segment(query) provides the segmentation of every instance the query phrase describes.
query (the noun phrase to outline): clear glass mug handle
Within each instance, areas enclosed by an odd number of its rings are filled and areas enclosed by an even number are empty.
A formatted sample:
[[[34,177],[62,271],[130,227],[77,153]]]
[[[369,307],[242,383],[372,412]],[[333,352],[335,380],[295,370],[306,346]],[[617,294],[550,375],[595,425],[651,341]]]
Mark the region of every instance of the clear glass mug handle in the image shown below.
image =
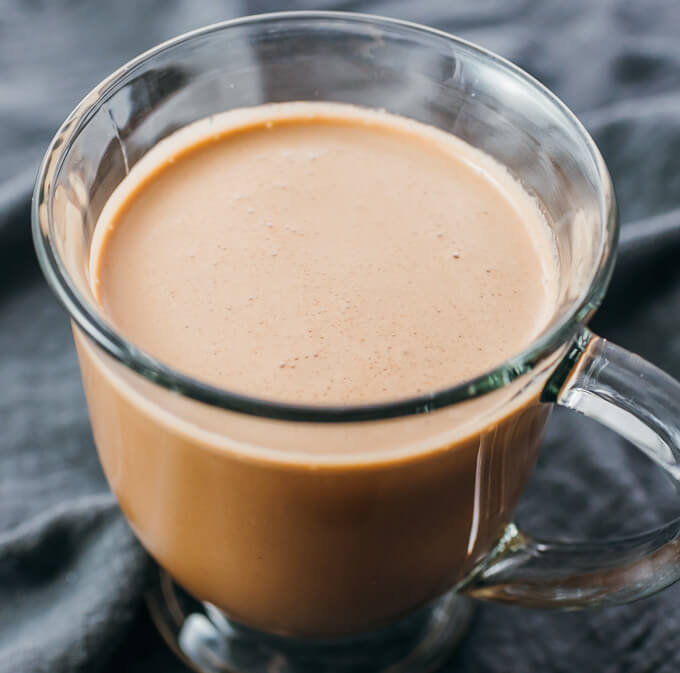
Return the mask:
[[[600,542],[551,542],[531,538],[511,524],[494,551],[465,581],[460,589],[472,597],[529,606],[575,608],[621,603],[648,596],[680,579],[680,517],[658,528],[632,537]],[[680,486],[680,382],[641,358],[595,335],[583,327],[567,357],[546,388],[545,398],[596,420],[629,440],[657,464]]]

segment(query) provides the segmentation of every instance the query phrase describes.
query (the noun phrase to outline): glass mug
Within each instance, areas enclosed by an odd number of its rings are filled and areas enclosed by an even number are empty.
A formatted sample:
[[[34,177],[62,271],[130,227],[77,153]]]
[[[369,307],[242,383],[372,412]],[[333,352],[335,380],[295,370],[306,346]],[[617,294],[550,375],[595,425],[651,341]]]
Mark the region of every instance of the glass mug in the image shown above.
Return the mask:
[[[167,641],[195,670],[248,672],[423,671],[438,666],[465,629],[473,597],[539,607],[585,607],[633,600],[661,589],[680,578],[679,521],[638,536],[612,542],[558,543],[535,540],[516,529],[511,517],[533,467],[548,413],[554,403],[582,412],[624,435],[678,481],[680,384],[655,367],[592,334],[585,325],[603,297],[614,264],[617,222],[612,184],[600,154],[581,124],[557,98],[527,74],[495,55],[440,31],[384,18],[332,12],[292,12],[249,17],[191,32],[145,53],[110,76],[82,101],[57,133],[42,164],[33,199],[33,236],[42,271],[71,317],[94,435],[107,479],[135,533],[162,568],[147,596],[151,613]],[[560,260],[560,298],[551,323],[526,349],[494,370],[459,385],[391,403],[328,407],[277,403],[211,387],[178,372],[126,341],[103,315],[90,290],[88,257],[94,226],[106,200],[134,164],[160,140],[189,123],[229,109],[288,100],[327,100],[385,109],[448,130],[503,162],[539,201],[552,228]]]

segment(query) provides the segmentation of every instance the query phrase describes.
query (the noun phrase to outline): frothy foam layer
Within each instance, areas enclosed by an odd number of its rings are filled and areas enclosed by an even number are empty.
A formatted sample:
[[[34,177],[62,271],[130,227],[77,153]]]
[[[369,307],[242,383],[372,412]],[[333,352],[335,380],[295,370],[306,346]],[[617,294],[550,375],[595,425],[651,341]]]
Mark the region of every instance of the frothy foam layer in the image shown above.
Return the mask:
[[[233,111],[194,124],[162,142],[134,167],[103,209],[94,239],[91,268],[94,292],[108,316],[125,337],[175,369],[227,389],[279,400],[316,403],[356,403],[394,399],[449,386],[487,371],[523,349],[544,328],[553,313],[557,292],[556,256],[549,229],[537,205],[502,166],[454,136],[405,118],[340,104],[294,102]]]

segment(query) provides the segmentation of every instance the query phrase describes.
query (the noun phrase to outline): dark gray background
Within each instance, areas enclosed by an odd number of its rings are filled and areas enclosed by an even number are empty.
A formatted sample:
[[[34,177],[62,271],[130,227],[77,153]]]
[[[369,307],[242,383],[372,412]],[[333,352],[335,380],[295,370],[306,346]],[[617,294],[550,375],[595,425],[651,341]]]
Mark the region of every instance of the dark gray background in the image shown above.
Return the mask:
[[[327,8],[368,11],[427,23],[462,35],[512,59],[549,85],[576,111],[597,140],[612,170],[624,225],[620,260],[610,293],[593,325],[600,333],[641,354],[680,378],[680,2],[673,0],[542,0],[457,0],[308,2],[163,0],[100,2],[81,0],[0,0],[0,673],[80,671],[181,671],[149,623],[140,598],[150,565],[115,506],[97,463],[66,317],[48,291],[36,266],[29,239],[29,191],[39,158],[58,125],[82,95],[117,66],[155,43],[191,28],[238,15],[274,9]],[[470,672],[525,671],[671,672],[680,667],[680,588],[674,587],[655,597],[627,606],[584,613],[553,613],[491,605],[481,606],[469,634],[445,670]],[[638,530],[679,513],[676,499],[662,477],[611,433],[569,413],[555,413],[535,477],[520,511],[520,521],[529,529],[562,537],[602,537]]]

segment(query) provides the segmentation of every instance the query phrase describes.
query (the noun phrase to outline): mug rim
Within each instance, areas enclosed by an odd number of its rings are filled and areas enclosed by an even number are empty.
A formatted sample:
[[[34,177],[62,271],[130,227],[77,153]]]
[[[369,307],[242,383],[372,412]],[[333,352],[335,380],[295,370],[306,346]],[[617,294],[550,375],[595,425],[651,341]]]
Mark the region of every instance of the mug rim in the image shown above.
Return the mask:
[[[208,405],[259,417],[296,422],[342,423],[387,419],[426,413],[481,396],[508,385],[518,378],[534,370],[541,361],[568,343],[599,306],[609,283],[614,267],[619,229],[615,196],[609,172],[595,143],[581,122],[553,92],[516,65],[491,51],[444,31],[413,22],[369,14],[333,11],[284,11],[240,17],[213,24],[184,33],[145,51],[116,70],[91,90],[74,109],[55,134],[40,165],[32,198],[32,229],[34,245],[41,269],[50,287],[78,327],[112,358],[155,384]],[[50,208],[45,209],[45,223],[41,216],[41,205],[52,200],[54,185],[50,178],[60,171],[64,157],[81,131],[121,81],[137,68],[158,55],[200,37],[239,26],[288,20],[327,21],[376,25],[402,29],[413,35],[447,40],[459,51],[465,51],[492,65],[506,76],[514,76],[558,110],[584,143],[596,168],[600,223],[604,231],[597,259],[597,266],[590,282],[559,319],[518,353],[494,368],[456,385],[397,400],[365,404],[325,405],[287,403],[240,393],[206,383],[178,371],[135,346],[102,320],[89,306],[75,286],[51,243],[52,221]]]

